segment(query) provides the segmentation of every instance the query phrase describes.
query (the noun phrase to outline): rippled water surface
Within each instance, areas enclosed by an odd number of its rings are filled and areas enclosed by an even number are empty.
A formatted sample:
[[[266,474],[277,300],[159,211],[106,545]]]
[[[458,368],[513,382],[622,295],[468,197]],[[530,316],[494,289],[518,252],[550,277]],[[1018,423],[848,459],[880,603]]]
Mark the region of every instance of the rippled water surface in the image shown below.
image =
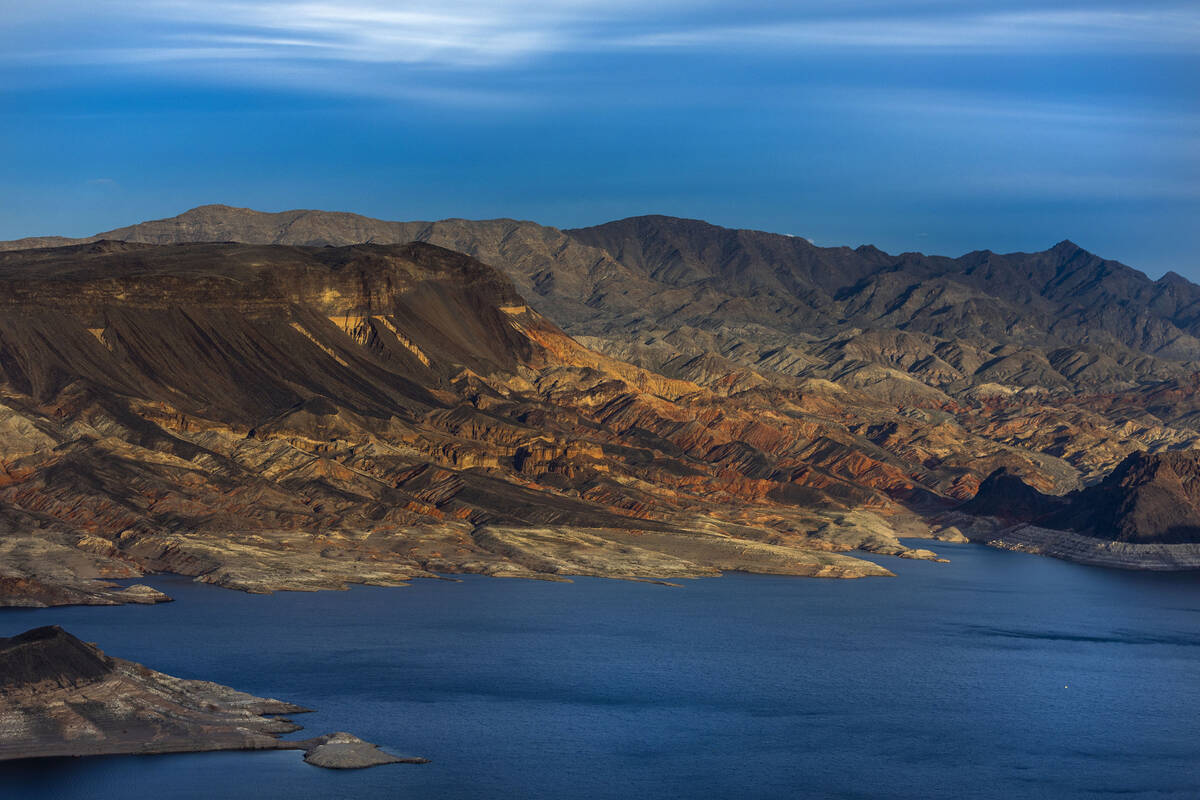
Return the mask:
[[[0,796],[27,798],[323,798],[350,797],[458,798],[895,797],[1200,797],[1200,575],[1109,571],[970,545],[937,545],[952,565],[885,559],[899,578],[843,581],[738,575],[689,582],[682,588],[586,578],[569,584],[477,578],[457,582],[421,581],[408,588],[252,596],[169,578],[146,581],[178,598],[164,606],[11,610],[0,613],[0,636],[55,623],[115,654],[179,676],[204,678],[319,709],[297,717],[310,735],[346,729],[397,753],[427,756],[433,763],[337,773],[307,766],[296,752],[234,753],[34,761],[0,766]]]

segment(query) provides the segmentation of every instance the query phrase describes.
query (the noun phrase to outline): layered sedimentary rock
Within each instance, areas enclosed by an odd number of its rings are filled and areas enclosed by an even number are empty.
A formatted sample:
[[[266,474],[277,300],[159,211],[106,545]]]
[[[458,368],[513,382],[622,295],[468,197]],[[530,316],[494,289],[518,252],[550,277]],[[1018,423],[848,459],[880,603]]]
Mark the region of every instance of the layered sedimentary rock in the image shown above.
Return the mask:
[[[8,604],[148,600],[145,590],[114,591],[105,580],[164,570],[250,591],[333,588],[354,582],[387,585],[446,571],[518,576],[697,577],[732,569],[834,577],[887,575],[886,569],[839,553],[854,549],[933,557],[897,541],[902,501],[934,494],[928,487],[961,479],[963,468],[918,472],[849,428],[864,418],[837,403],[841,391],[818,383],[734,398],[590,351],[526,305],[502,274],[464,255],[423,244],[313,248],[222,244],[159,246],[102,242],[0,255],[0,400],[11,435],[0,444],[3,545],[0,580]],[[883,418],[895,414],[863,397]]]
[[[279,736],[302,728],[281,715],[308,712],[301,706],[276,700],[256,697],[209,681],[178,679],[135,663],[112,657],[55,626],[34,629],[10,638],[0,638],[0,760],[41,757],[196,752],[200,751],[287,749],[305,751],[305,760],[318,766],[348,768],[394,763],[423,763],[425,759],[400,759],[344,732],[306,740],[282,741]]]
[[[31,757],[180,752],[235,749],[275,749],[280,744],[277,735],[299,730],[300,726],[274,717],[307,710],[281,701],[259,698],[213,683],[177,679],[124,660],[112,658],[56,627],[45,627],[0,641],[0,760]]]
[[[902,535],[931,535],[922,519],[975,495],[986,475],[1002,467],[1043,494],[1062,495],[1098,481],[1131,453],[1191,450],[1198,442],[1195,386],[1200,289],[1172,273],[1158,281],[1065,242],[1041,254],[975,252],[957,259],[813,245],[804,239],[650,216],[570,232],[512,220],[396,223],[308,210],[271,214],[211,205],[174,218],[131,226],[69,247],[9,253],[0,260],[3,484],[0,488],[0,584],[17,582],[7,602],[119,602],[106,580],[166,569],[246,590],[325,588],[356,581],[389,584],[440,571],[551,577],[580,574],[670,578],[748,569],[846,577],[884,572],[839,554],[852,549],[932,557],[899,542]],[[450,247],[481,262],[409,239]]]

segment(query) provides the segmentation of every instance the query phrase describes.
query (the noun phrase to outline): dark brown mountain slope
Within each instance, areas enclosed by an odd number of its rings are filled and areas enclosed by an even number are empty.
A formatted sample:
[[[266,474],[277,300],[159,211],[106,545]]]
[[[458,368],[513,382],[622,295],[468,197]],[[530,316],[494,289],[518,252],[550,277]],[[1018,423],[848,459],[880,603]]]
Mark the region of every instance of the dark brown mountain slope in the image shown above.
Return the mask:
[[[985,475],[1003,465],[1041,491],[1060,494],[1100,479],[1131,452],[1191,448],[1198,442],[1194,396],[1198,288],[1173,274],[1157,281],[1065,242],[1043,253],[1003,255],[982,251],[955,259],[914,254],[890,255],[871,247],[819,248],[802,239],[663,217],[642,217],[569,232],[513,220],[395,223],[307,210],[267,214],[217,205],[109,233],[131,241],[236,240],[261,243],[322,244],[421,239],[468,253],[501,267],[532,306],[564,325],[574,342],[536,313],[503,314],[524,331],[529,350],[505,365],[459,349],[442,353],[431,370],[400,373],[413,386],[362,393],[356,381],[374,381],[358,350],[398,349],[374,314],[344,311],[332,327],[351,337],[358,361],[306,322],[299,326],[360,375],[351,381],[336,361],[300,382],[293,366],[263,368],[275,375],[247,398],[242,389],[214,393],[248,408],[267,399],[321,404],[349,397],[340,419],[412,406],[401,425],[451,424],[458,444],[438,454],[439,464],[532,474],[539,487],[644,514],[667,495],[674,511],[754,498],[817,509],[922,507],[972,496]],[[580,420],[611,438],[584,471],[569,465],[580,455],[550,456],[556,446],[517,444],[526,455],[506,455],[513,442],[561,424],[570,442],[580,438]],[[578,481],[620,453],[629,474],[582,490]],[[272,328],[271,345],[256,345],[250,364],[269,365],[288,348],[288,333]],[[489,430],[498,416],[521,431],[467,446],[460,442]],[[696,494],[695,468],[720,492],[679,506],[679,493]],[[401,333],[410,342],[448,316]],[[495,491],[478,482],[466,495],[496,497]],[[450,405],[436,414],[421,388]],[[72,371],[52,371],[38,379],[50,386]],[[557,512],[523,518],[524,522],[565,519]],[[217,403],[193,382],[186,392]],[[197,367],[238,372],[197,358]],[[304,415],[287,412],[284,428]]]
[[[390,223],[345,213],[293,211],[271,214],[222,206],[205,206],[171,219],[143,223],[92,237],[152,243],[208,241],[309,245],[426,241],[463,252],[502,268],[537,309],[603,349],[654,369],[681,355],[696,356],[709,352],[765,372],[828,378],[883,396],[933,402],[987,383],[1009,388],[1081,386],[1126,387],[1141,380],[1181,378],[1191,373],[1200,352],[1200,288],[1172,273],[1155,282],[1129,267],[1095,256],[1066,241],[1043,253],[1001,255],[982,250],[956,259],[910,253],[893,256],[872,247],[822,249],[799,237],[723,228],[696,221],[657,216],[634,218],[567,232],[515,220]]]
[[[985,363],[998,345],[1024,346],[1048,355],[1055,348],[1105,347],[1130,378],[1154,369],[1171,371],[1170,363],[1137,364],[1138,359],[1166,362],[1200,358],[1200,288],[1172,274],[1156,282],[1125,265],[1099,258],[1066,241],[1042,253],[1001,255],[982,250],[954,259],[910,253],[894,257],[872,247],[818,248],[802,238],[716,227],[703,222],[662,217],[641,217],[566,232],[573,240],[601,249],[639,273],[669,286],[704,286],[728,298],[716,320],[690,320],[690,324],[711,328],[720,323],[762,324],[778,332],[823,337],[830,327],[843,330],[890,328],[984,347]],[[975,376],[977,370],[957,368],[965,379]],[[733,297],[755,302],[738,304]]]
[[[1055,556],[1093,565],[1152,570],[1200,570],[1200,455],[1195,449],[1186,452],[1138,453],[1129,456],[1100,483],[1060,497],[1043,495],[1014,476],[998,472],[984,481],[977,496],[956,511],[942,515],[938,524],[951,526],[973,539],[998,547]]]
[[[453,219],[436,222],[389,222],[346,213],[302,210],[268,213],[220,205],[198,207],[177,217],[141,223],[78,240],[49,236],[0,244],[0,251],[92,242],[105,239],[154,244],[202,242],[229,242],[310,246],[340,246],[364,243],[390,244],[423,241],[465,253],[491,265],[503,265],[523,296],[552,298],[537,307],[562,324],[596,316],[596,311],[584,305],[595,285],[633,280],[633,274],[599,251],[575,243],[560,231],[534,223],[511,220],[472,221]],[[556,264],[569,265],[567,269],[553,270]]]
[[[953,430],[940,435],[944,441],[975,441],[970,464],[954,454],[918,465],[872,440],[863,426],[887,428],[905,418],[887,405],[816,380],[728,395],[632,366],[587,349],[528,307],[503,275],[467,256],[427,244],[318,247],[206,244],[160,246],[103,241],[0,255],[0,533],[0,585],[8,604],[145,600],[144,592],[114,592],[95,580],[166,570],[248,590],[337,587],[347,582],[393,583],[442,571],[524,576],[590,574],[653,578],[710,575],[729,569],[850,577],[887,571],[834,552],[857,548],[928,557],[897,542],[909,506],[934,504],[972,489],[976,464],[1032,468],[1027,456]]]
[[[1009,523],[1025,523],[1052,529],[1068,530],[1106,541],[1139,544],[1200,544],[1200,451],[1152,453],[1135,453],[1127,458],[1100,483],[1061,497],[1044,495],[1027,486],[1018,478],[999,471],[985,480],[975,498],[961,506],[962,510],[975,515],[997,517]]]
[[[1060,491],[1099,477],[1132,450],[1183,445],[1196,434],[1181,412],[1166,418],[1143,413],[1140,395],[1158,381],[1187,381],[1196,371],[1191,359],[1199,288],[1172,273],[1158,281],[1064,243],[1045,253],[1000,255],[983,251],[955,259],[907,254],[893,257],[875,248],[819,248],[803,239],[664,217],[641,217],[565,232],[527,222],[446,220],[438,223],[385,223],[351,215],[304,211],[270,214],[210,205],[167,220],[121,229],[120,236],[167,242],[183,237],[230,238],[267,242],[353,242],[358,237],[423,239],[472,254],[507,271],[525,297],[589,346],[661,373],[730,394],[767,383],[791,388],[793,377],[828,379],[888,403],[950,411],[970,435],[1064,459],[1070,466],[1035,479]],[[1123,392],[1128,402],[1097,414],[1095,393]]]

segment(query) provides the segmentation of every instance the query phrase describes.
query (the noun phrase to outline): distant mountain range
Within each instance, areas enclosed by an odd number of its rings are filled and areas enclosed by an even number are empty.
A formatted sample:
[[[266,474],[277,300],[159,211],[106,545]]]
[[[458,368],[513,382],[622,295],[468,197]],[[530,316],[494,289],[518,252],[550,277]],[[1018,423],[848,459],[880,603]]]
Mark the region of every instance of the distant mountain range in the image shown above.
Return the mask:
[[[517,220],[388,222],[342,213],[207,207],[78,240],[47,238],[0,244],[0,596],[8,604],[142,601],[107,588],[95,579],[164,569],[254,591],[396,581],[450,570],[518,575],[696,576],[736,569],[850,577],[887,571],[837,553],[857,548],[931,559],[898,536],[974,537],[1004,545],[1005,532],[1018,525],[1024,550],[1051,516],[997,517],[985,498],[954,512],[995,471],[1021,479],[1013,497],[1033,503],[1096,483],[1131,454],[1192,450],[1200,439],[1200,288],[1172,273],[1157,281],[1065,242],[1033,255],[974,252],[958,259],[814,245],[803,239],[653,215],[565,231]],[[1043,551],[1073,558],[1107,537],[1124,541],[1116,565],[1160,567],[1187,563],[1200,536],[1135,513],[1135,533],[1099,522],[1060,524],[1085,541]]]
[[[713,355],[768,373],[831,378],[885,397],[938,399],[990,383],[1013,388],[1124,388],[1140,382],[1191,375],[1200,359],[1200,287],[1171,272],[1156,282],[1126,265],[1100,258],[1066,240],[1041,253],[998,254],[980,250],[955,259],[911,253],[892,256],[870,246],[821,248],[800,237],[722,228],[698,221],[651,215],[566,231],[516,220],[388,222],[346,213],[303,211],[265,213],[222,206],[204,206],[170,219],[142,223],[81,240],[37,239],[0,244],[3,250],[108,239],[159,244],[218,241],[312,246],[423,241],[463,252],[504,270],[531,304],[574,336],[594,337],[593,345],[641,365],[685,376],[698,367],[686,356]]]

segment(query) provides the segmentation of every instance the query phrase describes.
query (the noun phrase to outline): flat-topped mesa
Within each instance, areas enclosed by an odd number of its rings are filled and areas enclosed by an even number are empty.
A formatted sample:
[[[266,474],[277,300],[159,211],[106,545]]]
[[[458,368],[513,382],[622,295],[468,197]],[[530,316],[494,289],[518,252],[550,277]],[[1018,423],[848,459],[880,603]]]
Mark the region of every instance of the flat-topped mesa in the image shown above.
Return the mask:
[[[61,248],[0,253],[0,379],[41,400],[52,396],[69,381],[82,378],[94,387],[165,402],[199,414],[197,403],[243,421],[265,419],[316,394],[334,397],[360,414],[387,415],[393,408],[442,406],[428,390],[449,381],[464,365],[480,374],[515,371],[525,363],[537,363],[538,349],[512,325],[512,315],[500,309],[524,304],[510,282],[497,271],[459,253],[423,243],[316,248],[222,244],[161,246],[100,242]]]
[[[86,244],[0,253],[0,307],[26,304],[98,311],[114,306],[158,308],[183,304],[235,308],[250,313],[300,302],[326,314],[391,313],[397,299],[431,281],[486,298],[488,306],[514,306],[524,302],[504,274],[460,253],[427,243],[389,244],[360,244],[338,247],[312,247],[223,243],[203,243],[163,246],[106,240]]]

